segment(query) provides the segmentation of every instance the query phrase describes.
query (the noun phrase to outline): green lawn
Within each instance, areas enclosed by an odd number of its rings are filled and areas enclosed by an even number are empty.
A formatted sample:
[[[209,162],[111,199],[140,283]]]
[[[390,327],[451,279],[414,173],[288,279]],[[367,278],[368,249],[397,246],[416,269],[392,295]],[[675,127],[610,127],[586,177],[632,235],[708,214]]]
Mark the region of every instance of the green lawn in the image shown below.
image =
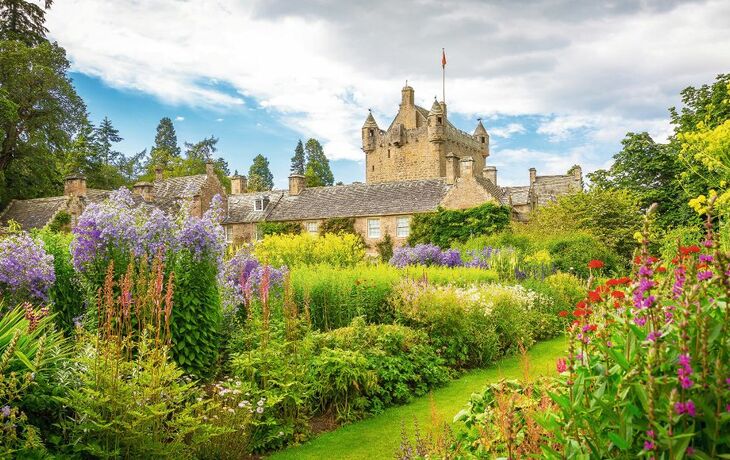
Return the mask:
[[[287,459],[383,459],[392,458],[399,445],[402,423],[405,422],[407,430],[412,433],[414,416],[422,428],[430,426],[431,414],[431,405],[429,395],[416,399],[408,405],[391,408],[376,416],[338,429],[320,436],[298,447],[293,447],[268,457],[275,460]],[[460,378],[433,392],[433,399],[438,414],[448,421],[466,405],[471,394],[479,391],[488,383],[504,378],[520,378],[523,374],[518,356],[513,356],[499,362],[491,368],[471,371]],[[537,344],[528,352],[530,375],[535,376],[555,373],[555,359],[562,355],[565,348],[565,341],[563,337]]]

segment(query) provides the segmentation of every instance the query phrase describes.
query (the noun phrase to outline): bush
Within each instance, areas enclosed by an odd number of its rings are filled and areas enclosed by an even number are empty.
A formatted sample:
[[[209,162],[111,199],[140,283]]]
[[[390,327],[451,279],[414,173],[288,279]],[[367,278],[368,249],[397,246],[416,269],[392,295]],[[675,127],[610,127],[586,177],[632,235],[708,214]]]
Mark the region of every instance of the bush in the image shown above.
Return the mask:
[[[605,272],[610,273],[618,272],[622,266],[620,257],[608,249],[595,237],[584,233],[577,233],[573,234],[557,236],[547,239],[544,243],[551,255],[556,268],[564,272],[574,274],[584,278],[589,277],[588,263],[592,260],[602,260],[605,264]]]
[[[329,234],[327,233],[336,234],[344,233],[351,234],[358,234],[355,230],[354,224],[356,219],[344,217],[345,218],[332,218],[324,220],[321,225],[319,231],[320,235]]]
[[[257,224],[257,229],[262,236],[284,234],[298,234],[302,233],[302,226],[300,222],[268,222],[264,221]]]
[[[45,252],[43,241],[35,241],[27,232],[19,232],[0,239],[0,295],[9,303],[8,307],[13,307],[25,301],[36,302],[47,302],[49,298],[49,292],[55,280],[53,256]]]
[[[410,246],[431,243],[446,249],[456,242],[463,242],[474,236],[491,234],[509,227],[511,211],[508,207],[496,205],[491,203],[486,203],[477,207],[464,210],[450,210],[440,209],[433,213],[426,213],[414,215],[411,222],[411,230],[407,241]]]
[[[303,265],[313,265],[326,263],[338,267],[344,267],[353,266],[362,261],[365,256],[364,244],[358,236],[350,234],[327,234],[317,237],[306,234],[300,235],[271,235],[256,243],[253,254],[261,262],[274,266],[286,266],[290,268]]]
[[[66,233],[54,233],[45,229],[37,233],[36,237],[43,241],[46,250],[53,258],[55,281],[50,290],[49,294],[51,308],[54,315],[54,320],[60,329],[70,336],[75,328],[75,322],[84,312],[84,293],[79,279],[73,267],[73,263],[69,249],[73,235]]]
[[[62,420],[62,410],[57,400],[58,392],[64,388],[59,379],[60,369],[66,366],[68,347],[61,333],[57,332],[47,309],[34,309],[28,304],[23,308],[17,307],[0,316],[0,455],[4,458],[43,458],[48,455],[45,449],[51,438],[58,435],[55,425]]]
[[[391,239],[390,234],[385,234],[384,238],[376,244],[376,248],[378,253],[379,259],[382,262],[388,262],[393,256],[394,251],[392,237]]]

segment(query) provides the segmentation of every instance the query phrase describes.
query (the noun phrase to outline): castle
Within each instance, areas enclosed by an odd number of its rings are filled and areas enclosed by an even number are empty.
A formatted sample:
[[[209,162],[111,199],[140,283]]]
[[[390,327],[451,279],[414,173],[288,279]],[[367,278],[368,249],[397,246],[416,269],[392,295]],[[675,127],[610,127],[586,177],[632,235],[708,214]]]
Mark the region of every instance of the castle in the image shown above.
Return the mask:
[[[192,215],[201,215],[215,194],[223,195],[226,214],[223,224],[228,242],[235,243],[254,241],[261,236],[259,224],[263,222],[298,222],[306,233],[317,234],[324,221],[335,218],[352,218],[357,230],[371,249],[388,234],[397,246],[404,244],[410,232],[410,222],[413,215],[439,209],[464,209],[490,202],[511,207],[514,220],[525,221],[532,210],[564,194],[582,189],[582,171],[577,165],[564,175],[538,176],[535,168],[530,168],[528,185],[512,187],[499,187],[496,168],[486,163],[490,155],[489,136],[480,119],[472,135],[458,129],[448,119],[447,104],[443,101],[434,101],[430,111],[417,105],[413,88],[407,85],[402,90],[399,110],[387,130],[381,130],[372,114],[368,114],[362,129],[362,147],[365,157],[365,182],[325,187],[306,187],[304,176],[290,175],[288,189],[263,192],[247,192],[247,178],[236,175],[231,177],[231,193],[227,194],[209,163],[206,174],[164,179],[160,170],[154,182],[141,182],[134,185],[133,194],[140,205],[157,207],[169,212],[187,205]],[[64,196],[26,200],[13,200],[0,215],[0,226],[6,226],[11,219],[27,229],[46,226],[62,211],[70,213],[72,226],[87,203],[102,200],[109,192],[101,190],[87,190],[83,176],[75,175],[67,178]]]

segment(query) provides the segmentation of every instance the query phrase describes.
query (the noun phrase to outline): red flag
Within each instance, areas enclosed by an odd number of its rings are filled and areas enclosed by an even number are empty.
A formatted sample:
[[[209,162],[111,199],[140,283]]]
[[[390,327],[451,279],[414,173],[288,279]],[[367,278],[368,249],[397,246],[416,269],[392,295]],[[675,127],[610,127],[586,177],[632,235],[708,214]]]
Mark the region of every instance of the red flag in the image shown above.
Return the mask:
[[[445,66],[447,62],[445,52],[445,51],[442,47],[442,59],[441,64],[442,62],[442,68],[445,68]]]

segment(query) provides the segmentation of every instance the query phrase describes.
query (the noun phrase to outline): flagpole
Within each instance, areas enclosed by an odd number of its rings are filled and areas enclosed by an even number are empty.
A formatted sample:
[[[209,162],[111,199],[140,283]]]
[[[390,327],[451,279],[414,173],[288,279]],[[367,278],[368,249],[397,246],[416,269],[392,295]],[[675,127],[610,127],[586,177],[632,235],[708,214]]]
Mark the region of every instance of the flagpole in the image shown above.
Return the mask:
[[[445,50],[446,49],[442,48],[442,99],[445,104],[445,64],[443,58],[444,56],[445,58]]]

